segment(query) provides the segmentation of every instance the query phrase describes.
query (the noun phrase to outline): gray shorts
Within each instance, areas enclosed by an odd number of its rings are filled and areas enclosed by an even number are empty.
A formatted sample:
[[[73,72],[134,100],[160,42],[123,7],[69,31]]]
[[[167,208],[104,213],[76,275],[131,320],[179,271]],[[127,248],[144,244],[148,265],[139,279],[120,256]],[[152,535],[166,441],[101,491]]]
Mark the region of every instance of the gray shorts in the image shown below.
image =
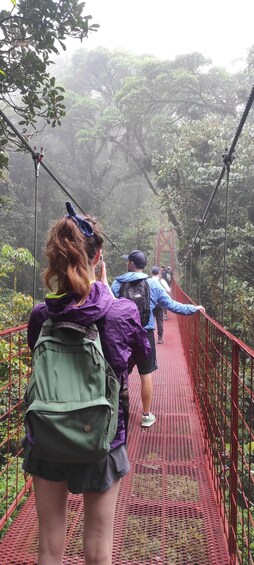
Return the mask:
[[[137,366],[139,374],[144,375],[149,374],[158,369],[157,361],[156,356],[156,351],[154,335],[154,330],[147,330],[147,338],[150,344],[151,348],[151,350],[147,359],[142,363],[137,364]]]
[[[32,475],[35,475],[47,480],[54,482],[66,481],[69,491],[74,494],[79,494],[87,492],[102,492],[108,490],[114,482],[128,473],[130,467],[125,446],[122,445],[109,452],[104,458],[96,462],[85,464],[59,464],[39,459],[35,455],[32,445],[25,439],[23,444],[24,448],[24,456],[23,469]]]

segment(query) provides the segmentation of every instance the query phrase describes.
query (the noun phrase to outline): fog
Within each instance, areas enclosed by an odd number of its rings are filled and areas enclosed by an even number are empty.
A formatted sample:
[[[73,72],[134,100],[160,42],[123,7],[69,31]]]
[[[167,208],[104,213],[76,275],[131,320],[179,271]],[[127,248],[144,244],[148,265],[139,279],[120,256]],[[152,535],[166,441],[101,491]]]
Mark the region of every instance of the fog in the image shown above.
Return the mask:
[[[85,44],[88,49],[101,45],[111,49],[120,48],[140,54],[147,53],[155,55],[160,58],[173,59],[176,55],[196,51],[212,59],[214,64],[225,66],[239,65],[254,41],[253,35],[254,5],[253,0],[244,0],[240,3],[234,4],[228,1],[215,0],[211,3],[200,0],[181,0],[174,2],[167,0],[157,0],[156,2],[144,0],[130,0],[124,2],[120,0],[87,0],[85,11],[92,14],[94,23],[99,23],[101,27],[97,33],[91,34]]]
[[[109,49],[122,49],[139,54],[150,54],[162,58],[171,59],[180,54],[197,51],[212,59],[214,65],[238,68],[246,57],[248,50],[254,42],[253,34],[254,6],[253,0],[244,0],[236,4],[228,1],[215,0],[211,3],[200,0],[179,0],[174,2],[167,0],[158,0],[154,2],[150,0],[87,0],[84,10],[84,14],[91,14],[93,18],[91,22],[100,24],[100,28],[97,33],[91,33],[83,43],[86,48],[91,49],[97,46],[104,46]],[[69,54],[79,47],[78,40],[67,40]],[[1,0],[1,9],[12,9],[11,0]]]

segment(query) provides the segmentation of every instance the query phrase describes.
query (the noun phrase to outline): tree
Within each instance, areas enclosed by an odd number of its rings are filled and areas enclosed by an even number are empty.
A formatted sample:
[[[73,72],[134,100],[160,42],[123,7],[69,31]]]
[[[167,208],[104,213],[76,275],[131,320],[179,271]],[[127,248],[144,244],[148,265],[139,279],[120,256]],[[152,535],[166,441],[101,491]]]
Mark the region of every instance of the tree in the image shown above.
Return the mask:
[[[130,226],[137,225],[141,210],[156,209],[156,200],[160,200],[162,187],[157,176],[157,156],[165,157],[173,138],[177,142],[182,127],[190,128],[210,114],[217,116],[224,112],[234,115],[237,98],[232,76],[221,70],[209,69],[209,63],[199,53],[179,58],[174,61],[161,61],[153,57],[141,57],[123,52],[112,52],[101,48],[93,51],[80,50],[74,53],[69,68],[60,71],[60,79],[66,90],[66,106],[68,114],[60,129],[54,130],[49,129],[43,143],[47,148],[47,159],[54,161],[54,171],[60,170],[62,179],[80,201],[86,211],[90,211],[101,217],[109,235],[125,251],[124,235]],[[42,208],[48,219],[58,215],[60,198],[50,196],[44,199]],[[169,219],[177,226],[177,216],[171,202],[167,209]],[[23,203],[21,184],[23,173],[19,171],[16,188]],[[28,238],[24,237],[23,241],[19,239],[18,245],[24,245]],[[19,237],[28,226],[21,225]],[[111,223],[112,206],[116,221]],[[11,178],[15,180],[15,171]],[[23,187],[28,183],[24,179]]]
[[[19,124],[24,126],[25,131],[30,124],[34,126],[39,117],[54,125],[61,123],[61,117],[65,115],[63,88],[56,85],[55,78],[50,76],[49,67],[51,63],[50,56],[54,54],[59,54],[59,48],[66,49],[65,40],[70,37],[82,40],[87,36],[89,31],[95,31],[99,26],[95,24],[90,24],[91,15],[83,15],[85,3],[78,0],[64,0],[60,2],[52,0],[12,0],[13,7],[11,11],[0,10],[0,28],[1,32],[0,47],[0,101],[2,105],[12,108],[20,119]],[[6,128],[2,123],[0,133],[9,136]]]
[[[0,255],[0,287],[1,291],[0,316],[0,331],[8,327],[15,326],[26,322],[32,307],[32,297],[17,291],[17,275],[23,272],[26,266],[33,266],[34,262],[33,256],[28,249],[22,248],[15,249],[9,245],[4,245],[1,250]],[[8,288],[6,282],[11,274],[13,277],[13,289]]]
[[[225,147],[233,139],[238,121],[229,117],[209,116],[205,119],[196,121],[191,125],[186,121],[179,132],[172,136],[170,144],[164,156],[160,156],[155,163],[157,171],[157,182],[161,186],[160,203],[170,218],[175,217],[174,224],[179,236],[179,258],[182,263],[192,243],[192,239],[195,234],[221,171],[223,163],[222,157]],[[229,191],[229,213],[225,281],[226,279],[224,324],[236,335],[249,344],[254,344],[254,328],[251,313],[254,301],[254,231],[253,196],[254,171],[252,155],[252,144],[253,130],[251,122],[247,122],[236,146],[236,158],[230,170]],[[197,239],[191,253],[191,268],[189,253],[187,266],[189,277],[192,269],[192,280],[191,297],[197,300],[200,269],[202,282],[202,301],[211,315],[221,321],[221,315],[224,263],[226,183],[224,178],[211,205],[206,221],[200,232],[201,237]],[[187,292],[191,289],[188,283]]]
[[[89,143],[89,136],[103,148],[107,144],[123,155],[125,160],[141,177],[155,196],[159,195],[159,188],[155,178],[154,157],[163,153],[167,142],[171,139],[172,133],[179,131],[183,120],[188,120],[189,124],[195,120],[203,119],[208,115],[235,115],[238,100],[237,87],[233,88],[233,80],[229,73],[221,69],[209,68],[212,63],[198,53],[177,57],[175,61],[161,61],[153,57],[138,57],[126,53],[110,52],[105,49],[98,49],[92,52],[80,51],[73,56],[73,64],[69,70],[69,76],[65,77],[65,85],[80,98],[89,98],[97,107],[96,113],[90,114],[80,133],[80,139],[83,145]]]
[[[32,255],[27,248],[21,248],[15,249],[9,245],[3,245],[0,255],[0,277],[7,277],[9,273],[13,273],[13,291],[17,293],[17,277],[19,272],[26,266],[34,266],[34,259]]]

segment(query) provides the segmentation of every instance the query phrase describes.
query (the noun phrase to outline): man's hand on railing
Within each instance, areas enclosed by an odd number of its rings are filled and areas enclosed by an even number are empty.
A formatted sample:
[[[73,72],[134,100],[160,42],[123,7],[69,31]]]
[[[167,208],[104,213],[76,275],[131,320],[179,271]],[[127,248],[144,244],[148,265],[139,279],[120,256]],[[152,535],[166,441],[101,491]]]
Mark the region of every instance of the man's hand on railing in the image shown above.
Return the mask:
[[[198,305],[197,308],[197,309],[203,313],[205,313],[205,309],[202,305]]]

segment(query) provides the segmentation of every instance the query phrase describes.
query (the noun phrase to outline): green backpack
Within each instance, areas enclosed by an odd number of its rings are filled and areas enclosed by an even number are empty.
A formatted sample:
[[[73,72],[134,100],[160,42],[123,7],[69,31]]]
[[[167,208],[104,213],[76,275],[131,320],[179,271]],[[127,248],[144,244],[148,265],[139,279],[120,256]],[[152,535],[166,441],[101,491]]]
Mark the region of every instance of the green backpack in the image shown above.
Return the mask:
[[[95,324],[85,327],[67,322],[54,323],[50,318],[43,325],[33,352],[33,370],[26,394],[27,407],[25,419],[28,439],[34,444],[34,450],[39,458],[54,462],[73,463],[87,463],[99,460],[106,455],[115,436],[118,422],[119,384],[116,375],[105,359],[103,354],[98,330]]]

